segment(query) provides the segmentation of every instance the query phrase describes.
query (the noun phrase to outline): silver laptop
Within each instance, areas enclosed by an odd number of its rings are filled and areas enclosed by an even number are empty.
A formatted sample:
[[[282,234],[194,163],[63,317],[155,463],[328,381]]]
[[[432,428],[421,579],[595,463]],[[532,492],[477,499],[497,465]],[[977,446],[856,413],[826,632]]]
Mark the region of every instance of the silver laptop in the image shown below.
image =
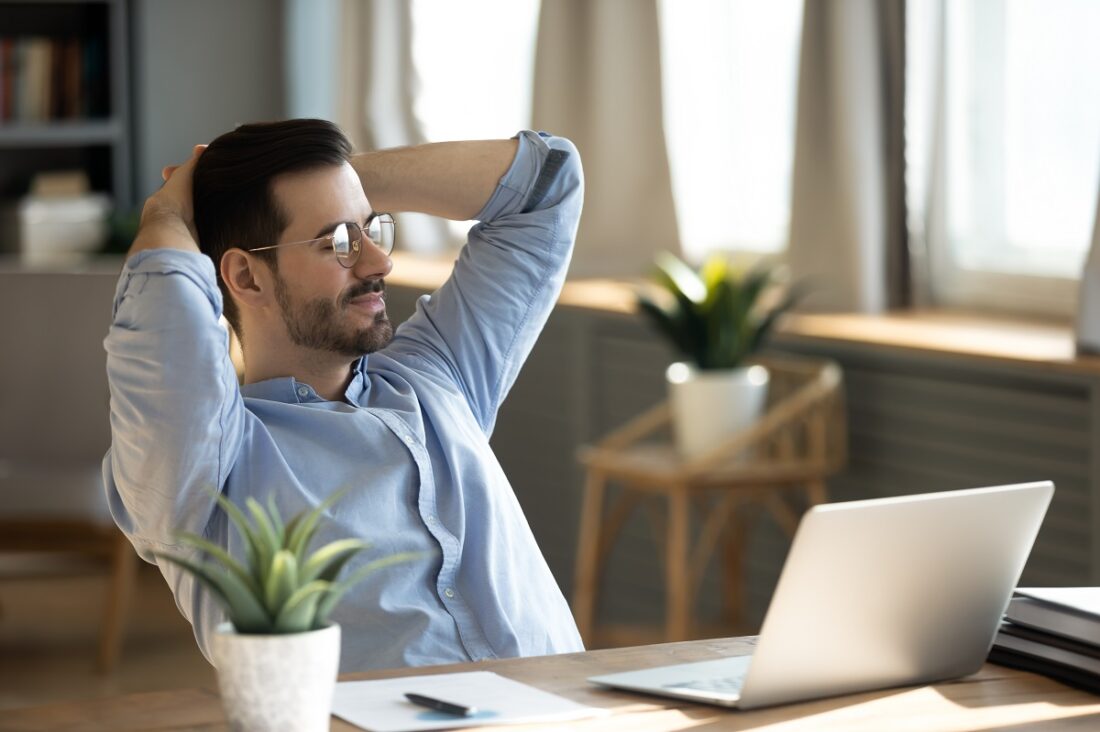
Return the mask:
[[[823,505],[808,510],[798,529],[752,655],[591,677],[589,681],[606,686],[746,709],[876,689],[925,683],[973,674],[983,665],[1014,587],[1018,581],[1054,491],[1051,481]]]

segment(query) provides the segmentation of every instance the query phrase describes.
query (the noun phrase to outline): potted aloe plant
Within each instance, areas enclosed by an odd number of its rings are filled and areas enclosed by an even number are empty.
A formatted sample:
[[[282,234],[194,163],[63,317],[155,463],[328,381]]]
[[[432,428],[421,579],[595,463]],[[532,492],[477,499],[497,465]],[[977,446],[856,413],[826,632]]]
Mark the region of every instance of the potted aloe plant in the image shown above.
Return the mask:
[[[159,552],[157,556],[180,566],[215,595],[230,619],[217,628],[210,644],[223,704],[232,728],[257,732],[267,730],[328,730],[335,683],[339,665],[340,627],[329,621],[330,612],[353,585],[381,568],[418,557],[417,553],[402,553],[374,560],[344,579],[337,579],[350,560],[369,546],[359,539],[337,540],[311,552],[307,551],[324,513],[344,492],[338,492],[310,511],[301,513],[284,524],[272,499],[266,509],[252,497],[245,502],[251,518],[221,494],[214,495],[243,540],[247,557],[243,564],[211,541],[193,534],[181,533],[178,540],[208,558],[204,561]]]
[[[764,366],[750,364],[749,358],[763,347],[781,314],[792,306],[800,293],[791,288],[775,299],[779,279],[777,267],[766,263],[745,271],[732,267],[724,257],[713,256],[697,271],[669,252],[658,255],[650,289],[637,292],[639,309],[670,342],[684,360],[671,364],[666,372],[677,448],[686,459],[701,457],[759,418],[765,406],[769,376]]]

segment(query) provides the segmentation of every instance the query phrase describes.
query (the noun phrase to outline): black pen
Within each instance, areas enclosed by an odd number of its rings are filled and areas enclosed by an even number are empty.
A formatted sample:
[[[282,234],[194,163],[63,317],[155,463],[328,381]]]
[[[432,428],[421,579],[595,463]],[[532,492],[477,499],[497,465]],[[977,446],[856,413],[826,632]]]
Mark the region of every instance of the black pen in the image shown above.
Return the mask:
[[[477,712],[476,708],[453,703],[430,697],[415,693],[405,693],[404,696],[412,703],[432,709],[457,716],[469,716]]]

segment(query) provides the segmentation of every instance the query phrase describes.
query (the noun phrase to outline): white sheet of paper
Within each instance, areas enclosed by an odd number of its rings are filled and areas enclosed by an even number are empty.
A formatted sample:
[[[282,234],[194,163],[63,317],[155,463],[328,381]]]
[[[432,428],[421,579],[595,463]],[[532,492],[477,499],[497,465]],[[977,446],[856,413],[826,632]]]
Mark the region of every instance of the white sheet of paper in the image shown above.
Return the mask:
[[[496,725],[573,720],[608,715],[607,710],[581,705],[564,698],[486,671],[403,677],[371,681],[337,682],[332,713],[350,723],[372,732],[408,732],[488,725]],[[404,698],[406,692],[416,693],[478,709],[476,713],[465,717],[447,714],[415,705]]]
[[[1100,615],[1100,587],[1056,587],[1052,588],[1017,588],[1016,592],[1022,595],[1071,608],[1082,612]]]

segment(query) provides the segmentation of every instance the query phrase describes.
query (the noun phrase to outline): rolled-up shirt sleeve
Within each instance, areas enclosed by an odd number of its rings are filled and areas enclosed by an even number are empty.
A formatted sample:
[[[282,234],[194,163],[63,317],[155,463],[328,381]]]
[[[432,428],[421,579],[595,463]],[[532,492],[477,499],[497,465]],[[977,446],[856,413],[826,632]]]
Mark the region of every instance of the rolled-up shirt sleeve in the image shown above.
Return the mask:
[[[583,201],[583,175],[579,154],[570,140],[525,130],[518,135],[519,144],[512,164],[481,211],[448,281],[432,295],[421,298],[413,316],[400,327],[390,348],[394,353],[415,354],[440,374],[454,382],[463,393],[482,429],[490,434],[499,407],[541,331],[560,293],[574,244]]]
[[[222,304],[210,258],[200,254],[170,250],[151,250],[137,254],[126,262],[116,293],[112,324],[105,342],[111,402],[112,445],[104,460],[104,478],[113,517],[145,559],[152,561],[151,551],[174,544],[178,530],[202,533],[216,506],[212,492],[221,490],[239,452],[246,418],[235,371],[228,352],[228,333],[219,320]]]

